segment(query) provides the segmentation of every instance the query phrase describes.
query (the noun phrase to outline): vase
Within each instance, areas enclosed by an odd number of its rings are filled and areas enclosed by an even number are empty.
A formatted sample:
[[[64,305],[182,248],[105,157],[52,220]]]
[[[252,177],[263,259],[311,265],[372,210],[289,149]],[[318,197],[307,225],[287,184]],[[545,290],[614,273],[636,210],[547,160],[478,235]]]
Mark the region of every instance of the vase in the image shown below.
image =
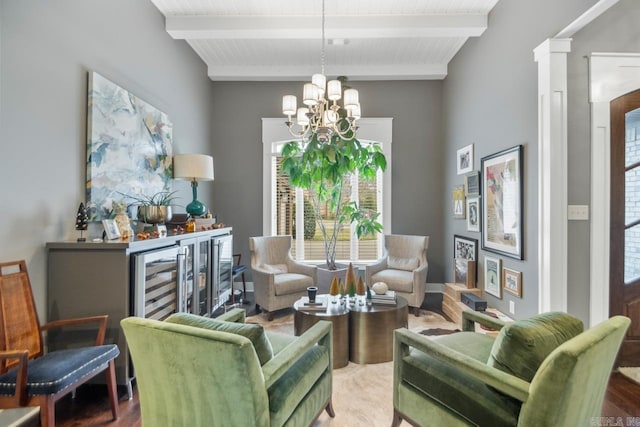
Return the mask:
[[[328,294],[329,292],[331,283],[334,277],[336,277],[343,282],[344,282],[348,266],[339,264],[336,270],[331,270],[327,269],[326,264],[317,266],[317,280],[318,294]]]
[[[121,212],[117,213],[114,219],[117,225],[120,235],[121,239],[124,240],[128,239],[132,235],[132,230],[130,220],[126,212]]]

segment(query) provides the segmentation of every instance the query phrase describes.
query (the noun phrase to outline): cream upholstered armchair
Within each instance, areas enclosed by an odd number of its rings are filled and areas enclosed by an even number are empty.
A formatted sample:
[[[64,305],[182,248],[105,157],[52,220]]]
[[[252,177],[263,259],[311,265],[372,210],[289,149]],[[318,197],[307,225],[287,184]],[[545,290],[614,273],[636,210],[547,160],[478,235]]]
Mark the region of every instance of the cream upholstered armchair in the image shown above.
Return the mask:
[[[266,236],[264,237],[251,237],[249,243],[251,255],[251,267],[253,275],[254,289],[257,310],[261,308],[269,313],[268,319],[273,320],[273,311],[293,306],[294,302],[307,293],[306,287],[316,285],[317,273],[317,267],[296,262],[291,256],[290,252],[292,236]]]
[[[385,282],[390,290],[394,290],[396,294],[407,299],[409,306],[414,308],[417,316],[425,296],[427,272],[428,268],[427,253],[429,236],[397,235],[384,235],[385,255],[375,263],[365,267],[366,281],[369,286],[377,282]]]

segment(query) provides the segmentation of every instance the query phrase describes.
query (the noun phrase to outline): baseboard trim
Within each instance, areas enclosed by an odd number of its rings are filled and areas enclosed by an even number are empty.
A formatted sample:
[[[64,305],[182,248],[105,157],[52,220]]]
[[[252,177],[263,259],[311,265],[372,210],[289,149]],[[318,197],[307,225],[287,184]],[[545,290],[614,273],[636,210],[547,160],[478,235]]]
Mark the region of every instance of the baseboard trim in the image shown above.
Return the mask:
[[[444,283],[426,283],[426,293],[444,293]],[[247,281],[246,284],[246,290],[253,292],[254,290],[254,283]],[[242,289],[242,282],[237,280],[234,284],[234,289]]]

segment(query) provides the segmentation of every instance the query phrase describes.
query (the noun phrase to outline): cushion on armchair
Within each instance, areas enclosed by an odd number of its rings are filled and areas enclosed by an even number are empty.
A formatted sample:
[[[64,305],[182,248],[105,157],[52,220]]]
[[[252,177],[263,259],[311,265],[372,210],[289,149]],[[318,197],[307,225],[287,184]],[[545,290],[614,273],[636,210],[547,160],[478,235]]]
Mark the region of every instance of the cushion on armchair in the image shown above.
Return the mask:
[[[268,273],[273,274],[283,274],[288,272],[288,269],[287,264],[260,264],[258,267]]]
[[[420,260],[414,257],[412,258],[405,258],[397,257],[389,255],[387,259],[387,264],[388,268],[408,271],[412,271],[418,268],[420,264]]]
[[[218,331],[231,333],[243,336],[249,339],[253,345],[261,365],[263,365],[273,358],[273,350],[270,342],[266,335],[262,326],[258,324],[242,323],[231,322],[209,318],[187,313],[175,313],[165,320],[166,322],[179,324]]]
[[[510,323],[502,328],[493,345],[487,364],[524,380],[530,383],[541,364],[554,349],[563,343],[583,332],[583,322],[569,314],[558,312],[550,312],[537,315]]]

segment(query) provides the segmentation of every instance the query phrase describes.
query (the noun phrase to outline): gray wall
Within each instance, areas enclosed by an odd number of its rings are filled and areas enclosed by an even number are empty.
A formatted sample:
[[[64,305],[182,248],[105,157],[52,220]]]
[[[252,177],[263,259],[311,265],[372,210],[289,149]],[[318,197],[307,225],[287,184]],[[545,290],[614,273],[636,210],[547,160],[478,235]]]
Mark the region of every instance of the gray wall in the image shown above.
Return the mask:
[[[453,187],[462,183],[462,176],[456,176],[455,160],[456,150],[473,142],[475,151],[474,168],[480,170],[480,158],[519,144],[524,145],[524,260],[521,261],[479,250],[478,285],[484,282],[483,264],[485,255],[501,258],[505,267],[523,272],[523,299],[506,295],[500,300],[487,294],[489,304],[508,314],[510,300],[515,301],[515,317],[520,318],[538,312],[537,266],[538,261],[537,228],[537,169],[538,165],[537,100],[537,65],[534,61],[532,50],[547,38],[552,37],[596,2],[595,0],[566,0],[561,2],[554,0],[533,1],[521,0],[502,0],[495,6],[489,17],[489,29],[478,39],[470,39],[449,65],[449,73],[444,82],[443,95],[444,139],[445,189],[448,201]],[[451,219],[449,203],[442,203],[445,236],[444,249],[446,266],[445,277],[451,281],[453,244],[452,237],[455,233],[481,240],[480,233],[467,232],[465,221]]]
[[[40,316],[45,321],[46,263],[45,242],[77,238],[74,226],[78,203],[84,200],[86,128],[87,71],[95,70],[168,114],[174,125],[174,151],[210,153],[213,128],[211,124],[213,91],[204,64],[185,42],[172,40],[164,29],[164,18],[150,1],[111,0],[107,1],[89,0],[85,1],[59,0],[54,2],[31,0],[2,0],[0,20],[0,112],[0,147],[0,198],[2,205],[0,228],[0,261],[26,259]],[[188,183],[181,183],[185,198],[190,199]],[[202,200],[208,202],[208,194],[203,191]]]
[[[441,136],[442,110],[442,81],[409,81],[355,82],[351,85],[359,90],[365,117],[393,117],[392,172],[392,233],[430,235],[428,282],[442,282],[444,278],[443,266],[445,261],[443,255],[442,204],[443,196],[441,183],[443,147]],[[213,142],[213,154],[215,158],[216,178],[213,184],[213,211],[219,214],[219,220],[234,227],[235,249],[243,254],[243,259],[249,264],[248,237],[262,235],[262,152],[261,117],[283,117],[283,127],[285,118],[281,113],[281,96],[289,93],[301,96],[302,82],[281,82],[269,83],[247,82],[238,83],[214,82],[213,122],[216,132]]]
[[[569,161],[568,174],[569,204],[581,204],[590,205],[590,149],[590,109],[588,87],[588,61],[586,56],[594,52],[640,52],[640,31],[637,26],[640,21],[640,2],[633,0],[622,0],[589,25],[574,35],[568,60],[568,147]],[[590,224],[586,221],[569,221],[569,227],[568,292],[569,311],[577,314],[584,319],[588,319],[589,313],[590,254],[589,250]]]

